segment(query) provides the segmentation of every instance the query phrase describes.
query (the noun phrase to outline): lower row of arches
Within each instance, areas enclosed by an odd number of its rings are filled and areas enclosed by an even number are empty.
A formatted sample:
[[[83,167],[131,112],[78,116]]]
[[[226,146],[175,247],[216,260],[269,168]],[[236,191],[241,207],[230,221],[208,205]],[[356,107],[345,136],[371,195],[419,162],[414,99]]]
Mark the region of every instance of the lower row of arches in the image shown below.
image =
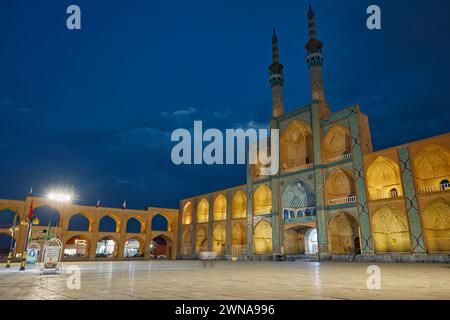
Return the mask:
[[[95,244],[95,258],[128,258],[128,259],[144,257],[148,252],[150,258],[165,259],[170,259],[172,255],[173,247],[172,241],[168,238],[164,236],[160,236],[153,238],[147,248],[141,238],[129,238],[123,245],[123,250],[120,250],[120,245],[116,239],[107,236],[98,240]],[[64,258],[80,258],[92,256],[91,245],[91,241],[87,238],[81,235],[77,235],[72,237],[65,242],[63,251],[64,255]]]

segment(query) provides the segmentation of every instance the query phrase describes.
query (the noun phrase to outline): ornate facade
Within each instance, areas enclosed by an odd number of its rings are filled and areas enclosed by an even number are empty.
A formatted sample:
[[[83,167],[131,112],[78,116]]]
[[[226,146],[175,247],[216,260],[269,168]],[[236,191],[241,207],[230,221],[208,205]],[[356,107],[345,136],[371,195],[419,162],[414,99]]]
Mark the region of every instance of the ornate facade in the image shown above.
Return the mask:
[[[283,255],[300,256],[323,260],[347,260],[351,257],[360,260],[401,261],[450,261],[450,133],[375,152],[372,148],[368,119],[356,104],[332,113],[326,100],[322,72],[324,57],[322,51],[323,45],[316,35],[314,11],[310,8],[308,13],[309,39],[305,46],[310,79],[312,104],[285,114],[283,103],[283,67],[280,63],[277,37],[274,30],[272,41],[273,61],[269,68],[269,78],[273,99],[273,116],[269,127],[280,129],[280,170],[276,176],[260,176],[258,165],[247,165],[247,184],[182,200],[180,204],[180,216],[178,230],[178,258],[194,258],[201,250],[214,250],[223,258],[251,259],[255,260],[268,259]]]

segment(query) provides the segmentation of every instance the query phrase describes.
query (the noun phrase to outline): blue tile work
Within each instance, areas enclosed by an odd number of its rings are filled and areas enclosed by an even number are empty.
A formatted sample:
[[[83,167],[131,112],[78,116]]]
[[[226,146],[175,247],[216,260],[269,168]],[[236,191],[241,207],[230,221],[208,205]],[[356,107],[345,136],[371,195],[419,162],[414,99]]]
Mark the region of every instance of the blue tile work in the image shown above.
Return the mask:
[[[325,126],[337,121],[344,119],[349,118],[352,113],[359,111],[359,109],[357,105],[353,105],[351,106],[333,113],[327,117],[326,117],[319,121],[321,126]]]
[[[373,243],[371,233],[369,213],[367,201],[365,175],[364,171],[362,154],[359,130],[359,122],[358,115],[359,109],[357,105],[344,110],[350,113],[350,130],[352,142],[352,148],[354,168],[356,181],[357,201],[358,212],[360,219],[362,254],[373,254]]]
[[[213,223],[214,219],[213,215],[214,199],[214,194],[209,194],[209,198],[208,200],[209,204],[209,208],[208,227],[208,250],[211,251],[212,249],[213,229]]]
[[[191,243],[191,255],[195,254],[196,233],[197,225],[197,209],[198,201],[196,197],[192,202],[192,216],[193,214],[192,220],[192,224]]]
[[[232,199],[232,192],[231,190],[227,190],[226,195],[227,202],[226,211],[226,254],[227,256],[231,256],[231,244],[232,240],[231,233],[231,219]]]
[[[413,177],[410,158],[408,148],[405,146],[399,148],[398,152],[399,156],[400,165],[401,173],[403,184],[406,205],[408,216],[412,248],[414,253],[425,253],[426,251],[420,219]]]
[[[280,136],[283,130],[284,131],[292,121],[296,120],[307,123],[309,126],[311,123],[311,118],[309,108],[304,108],[306,109],[303,109],[299,112],[287,118],[278,121],[279,125],[280,132]]]
[[[246,192],[247,200],[247,229],[246,227],[247,233],[247,259],[253,259],[253,190],[252,173],[252,169],[249,163],[248,158],[248,146],[247,148],[247,166],[246,170],[247,178],[247,188]]]
[[[324,210],[324,186],[323,171],[320,167],[322,163],[320,118],[318,101],[313,101],[312,106],[311,104],[313,143],[315,168],[314,173],[315,189],[317,213],[316,212],[317,220],[317,225],[319,248],[320,254],[326,255],[328,252],[328,247],[326,215],[326,210]]]
[[[272,224],[271,222],[272,228],[272,242],[273,254],[280,254],[280,245],[279,222],[279,205],[278,201],[279,197],[279,180],[275,179],[271,181],[272,199]]]
[[[329,129],[333,127],[333,125],[338,125],[343,127],[348,128],[349,126],[348,118],[343,118],[343,119],[335,121],[336,122],[330,123],[322,128],[324,137],[327,133],[328,133]]]
[[[306,207],[311,205],[315,205],[314,184],[314,175],[311,171],[310,173],[306,173],[294,175],[280,179],[281,199],[281,207],[298,208]]]
[[[354,205],[352,207],[342,208],[338,208],[334,207],[332,208],[330,207],[328,211],[328,221],[331,221],[334,217],[337,214],[343,211],[350,214],[359,222],[359,216],[356,204],[352,204]],[[346,210],[341,210],[344,209]]]

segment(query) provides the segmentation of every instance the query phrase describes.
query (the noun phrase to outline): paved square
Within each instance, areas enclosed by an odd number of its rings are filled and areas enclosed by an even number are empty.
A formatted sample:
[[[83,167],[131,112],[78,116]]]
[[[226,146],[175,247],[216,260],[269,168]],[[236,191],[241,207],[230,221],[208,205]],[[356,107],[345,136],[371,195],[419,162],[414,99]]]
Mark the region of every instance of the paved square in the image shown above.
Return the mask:
[[[40,276],[36,269],[30,268],[25,272],[18,272],[18,264],[9,270],[4,268],[0,269],[0,299],[220,299],[400,299],[450,299],[450,264],[377,264],[381,269],[381,290],[368,290],[366,283],[369,276],[367,272],[368,263],[322,263],[301,261],[289,262],[243,262],[217,261],[213,267],[204,267],[200,261],[134,261],[132,262],[80,262],[63,264],[64,271],[71,265],[79,265],[81,272],[81,289],[68,290],[67,283],[70,274],[64,272],[58,276]]]

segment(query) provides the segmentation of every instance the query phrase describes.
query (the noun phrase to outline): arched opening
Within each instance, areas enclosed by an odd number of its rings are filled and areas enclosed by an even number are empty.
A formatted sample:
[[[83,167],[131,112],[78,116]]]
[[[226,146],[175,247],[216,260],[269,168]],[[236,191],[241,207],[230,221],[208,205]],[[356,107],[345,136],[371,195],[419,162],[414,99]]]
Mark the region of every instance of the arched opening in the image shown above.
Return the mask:
[[[112,238],[108,237],[105,237],[97,241],[96,248],[96,257],[109,257],[107,258],[116,257],[117,255],[118,249],[116,241]]]
[[[204,223],[209,221],[209,204],[207,200],[203,198],[200,201],[198,204],[197,213],[197,223]]]
[[[100,219],[99,226],[99,232],[119,232],[118,228],[117,227],[116,220],[110,216],[106,215]]]
[[[223,255],[225,254],[226,246],[226,229],[223,224],[216,224],[213,229],[213,233],[212,250],[216,252],[219,255]]]
[[[324,160],[328,160],[334,158],[347,154],[351,152],[351,140],[349,131],[347,128],[337,125],[333,125],[329,130],[325,136],[323,140],[323,144]]]
[[[305,245],[305,253],[308,255],[313,255],[318,254],[318,246],[317,229],[313,228],[309,228],[305,234],[305,239],[304,237]]]
[[[440,190],[442,191],[449,190],[450,188],[450,181],[448,179],[444,179],[440,181]]]
[[[317,232],[310,232],[316,230],[308,226],[301,225],[289,229],[284,232],[284,251],[286,255],[294,256],[296,255],[313,254],[317,254]]]
[[[329,240],[330,252],[333,254],[347,254],[356,252],[355,242],[355,238],[359,236],[359,225],[357,221],[351,214],[344,212],[338,212],[332,219],[329,224],[328,228]]]
[[[89,254],[89,246],[90,244],[88,239],[82,236],[74,236],[66,241],[64,248],[64,257],[87,257]]]
[[[393,160],[383,156],[378,156],[369,166],[367,170],[367,181],[369,196],[371,200],[376,200],[396,197],[398,196],[402,196],[402,190],[400,173],[399,166]],[[390,192],[394,188],[398,191],[394,194],[391,194]]]
[[[427,205],[423,212],[423,218],[424,232],[428,253],[450,253],[450,201],[443,198],[437,198]]]
[[[9,228],[13,225],[16,213],[10,209],[0,210],[0,228]]]
[[[126,228],[126,232],[129,233],[141,233],[142,231],[142,225],[140,221],[136,218],[135,217],[131,217],[127,222]]]
[[[385,205],[378,209],[373,215],[371,220],[375,251],[379,253],[400,252],[411,252],[411,247],[408,223],[406,213],[396,207]]]
[[[47,206],[43,206],[37,208],[33,210],[34,217],[39,219],[39,223],[36,225],[41,226],[49,226],[54,227],[59,226],[60,220],[60,213],[55,209],[51,207]]]
[[[272,228],[271,224],[264,220],[262,220],[255,226],[254,231],[254,254],[272,254]]]
[[[152,219],[151,226],[151,230],[154,231],[168,231],[168,221],[164,216],[160,214],[156,214]]]
[[[191,224],[193,220],[193,209],[192,204],[189,200],[183,207],[182,216],[182,224]]]
[[[90,221],[84,214],[80,213],[74,215],[70,218],[69,223],[68,230],[71,231],[84,231],[88,232],[91,231],[91,225]]]
[[[170,259],[172,255],[172,243],[170,239],[164,236],[158,236],[153,239],[150,244],[150,257],[156,259]]]
[[[185,256],[189,256],[191,253],[191,249],[192,243],[191,245],[192,237],[192,233],[190,229],[186,229],[183,231],[182,238],[182,243],[181,254]]]
[[[12,239],[11,235],[10,235],[2,233],[0,235],[0,257],[4,257],[8,256],[11,247],[11,243]]]
[[[240,190],[235,193],[235,194],[232,199],[232,208],[231,212],[232,216],[232,219],[236,219],[245,218],[247,215],[247,198],[245,194],[245,193]]]
[[[344,170],[340,168],[334,168],[326,180],[325,187],[326,196],[328,200],[343,198],[355,195],[355,187],[354,183],[353,178],[349,173]]]
[[[272,211],[272,194],[271,189],[264,184],[263,184],[257,188],[254,192],[253,206],[254,208],[254,215],[270,214]]]
[[[207,232],[206,228],[202,227],[200,227],[197,231],[196,235],[196,239],[195,248],[196,253],[200,253],[202,251],[207,251],[208,249],[208,243]]]
[[[313,163],[313,152],[311,128],[305,123],[298,121],[292,121],[282,133],[280,139],[280,163],[282,172],[291,170],[302,166],[309,163]]]
[[[450,178],[450,152],[445,148],[435,144],[426,147],[415,156],[414,163],[414,174],[418,188],[423,189],[440,191],[441,181],[447,180],[447,185]]]
[[[232,223],[231,238],[231,252],[233,257],[238,257],[238,256],[246,254],[247,239],[246,226],[246,222],[241,220],[242,221],[236,221]]]
[[[217,221],[226,220],[227,206],[227,201],[224,195],[218,195],[214,201],[213,212],[214,221]]]
[[[135,238],[131,238],[125,242],[124,249],[124,258],[129,258],[144,257],[144,253],[142,251],[142,245],[140,240]]]

